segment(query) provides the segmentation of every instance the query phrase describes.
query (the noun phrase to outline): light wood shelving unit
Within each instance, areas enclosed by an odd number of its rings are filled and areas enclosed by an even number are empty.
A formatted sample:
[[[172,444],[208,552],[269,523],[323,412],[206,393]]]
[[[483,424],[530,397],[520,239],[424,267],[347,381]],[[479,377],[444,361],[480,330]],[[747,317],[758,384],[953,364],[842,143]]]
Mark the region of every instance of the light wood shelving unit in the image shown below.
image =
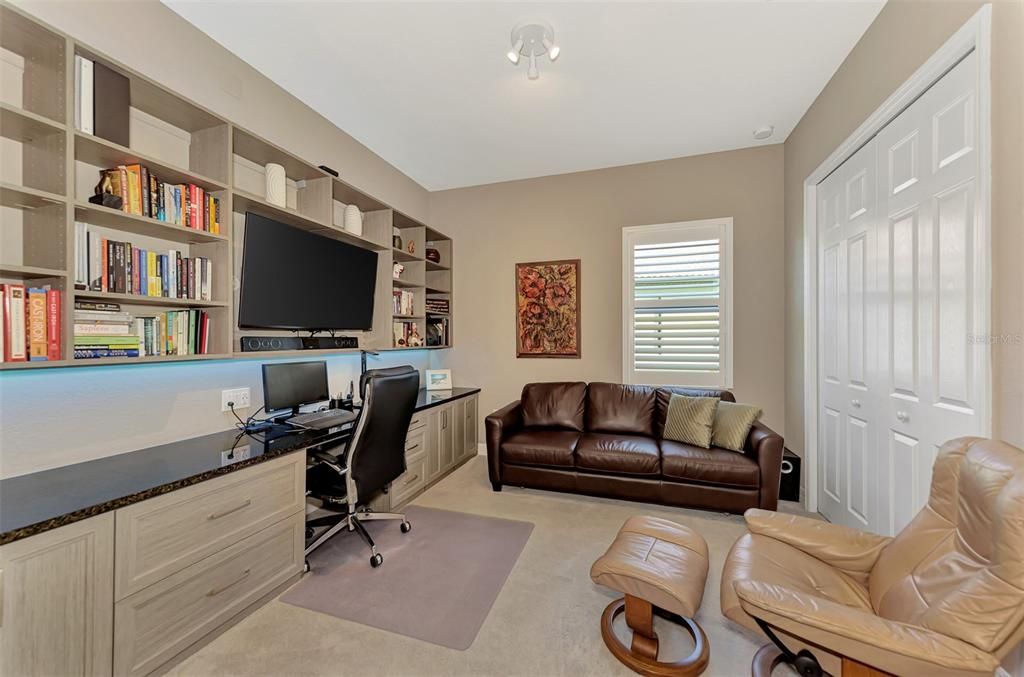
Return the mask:
[[[241,268],[245,212],[250,212],[378,253],[378,272],[372,332],[342,332],[357,336],[361,347],[376,350],[402,349],[393,345],[392,289],[405,289],[416,294],[415,314],[398,318],[419,322],[425,339],[426,299],[434,295],[451,299],[452,241],[446,236],[255,133],[245,129],[6,3],[0,3],[0,46],[24,60],[20,87],[7,87],[0,97],[0,141],[5,157],[0,169],[0,281],[37,286],[48,285],[63,292],[62,360],[0,363],[0,370],[139,364],[236,358],[309,357],[358,352],[351,349],[240,352],[240,340],[248,334],[293,336],[293,332],[238,329],[236,284]],[[210,258],[214,273],[211,301],[96,292],[74,288],[75,221],[87,223],[105,236],[148,249],[177,249],[184,255]],[[206,310],[212,322],[208,354],[73,360],[74,301],[116,302],[130,314],[193,308]],[[194,183],[222,201],[221,233],[210,233],[89,203],[102,169],[139,163],[164,183]],[[131,102],[130,140],[126,146],[74,129],[74,58],[76,54],[107,66],[129,79]],[[288,206],[279,207],[264,199],[264,165],[270,161],[284,165],[288,179]],[[361,235],[345,230],[341,222],[342,206],[355,204],[364,215]],[[437,243],[441,258],[439,264],[424,258],[427,242]],[[403,236],[403,249],[391,246],[394,228]],[[401,279],[392,278],[394,262],[407,266]]]

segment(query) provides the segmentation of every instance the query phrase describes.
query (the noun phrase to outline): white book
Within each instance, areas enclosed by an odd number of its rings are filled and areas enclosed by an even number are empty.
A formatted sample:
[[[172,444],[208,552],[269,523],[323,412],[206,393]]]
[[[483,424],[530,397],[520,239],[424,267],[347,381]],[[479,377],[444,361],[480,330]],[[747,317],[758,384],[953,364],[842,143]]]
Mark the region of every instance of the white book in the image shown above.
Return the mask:
[[[75,276],[74,283],[77,288],[85,289],[88,285],[88,271],[87,236],[87,224],[75,221]]]
[[[75,309],[74,314],[75,322],[82,323],[130,324],[133,318],[128,312],[95,311]]]
[[[203,285],[203,300],[208,301],[212,301],[212,261],[208,258],[202,259],[204,268]]]
[[[80,65],[78,69],[80,73],[79,80],[80,101],[78,107],[80,124],[79,128],[83,133],[94,134],[94,79],[93,72],[94,64],[91,60],[76,56],[76,63]]]
[[[142,357],[146,356],[146,346],[145,323],[144,318],[136,318],[136,333],[139,340],[139,356]]]
[[[76,322],[74,325],[74,336],[126,336],[131,335],[130,325],[125,323]]]
[[[4,339],[5,333],[4,328],[5,324],[6,302],[6,290],[4,286],[0,284],[0,363],[5,361]]]
[[[177,259],[177,250],[171,249],[167,251],[168,269],[168,296],[171,298],[177,298],[178,294]]]
[[[75,55],[74,60],[74,125],[77,130],[82,130],[81,102],[82,68],[83,57]]]
[[[96,234],[87,232],[88,254],[88,289],[91,291],[102,291],[103,266],[103,244],[102,239]]]

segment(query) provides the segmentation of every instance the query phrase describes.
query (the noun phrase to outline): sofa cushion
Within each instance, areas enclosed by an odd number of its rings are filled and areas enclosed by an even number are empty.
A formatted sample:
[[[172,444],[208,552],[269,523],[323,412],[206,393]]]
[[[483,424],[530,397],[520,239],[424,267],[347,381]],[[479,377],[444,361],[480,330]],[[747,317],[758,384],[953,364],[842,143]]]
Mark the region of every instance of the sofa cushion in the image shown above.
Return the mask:
[[[508,463],[529,465],[573,468],[574,464],[574,454],[580,435],[576,432],[560,430],[524,430],[512,434],[501,443],[502,460]]]
[[[662,460],[662,474],[665,478],[728,486],[747,487],[755,488],[759,486],[759,467],[755,461],[743,454],[715,447],[707,449],[669,440],[661,440],[660,445]]]
[[[712,441],[713,446],[742,452],[751,427],[760,416],[763,410],[756,406],[719,401],[714,415]]]
[[[576,447],[576,465],[578,469],[623,474],[651,476],[658,476],[660,469],[658,443],[651,437],[603,433],[583,433]]]
[[[523,423],[525,427],[541,427],[580,431],[584,431],[584,403],[587,386],[585,382],[552,382],[527,384],[522,390],[522,409]]]
[[[655,407],[655,388],[648,386],[627,385],[608,383],[590,383],[587,388],[586,407],[586,430],[590,432],[619,433],[653,436],[654,411]]]
[[[663,438],[704,448],[711,446],[713,424],[717,406],[719,402],[718,398],[700,397],[688,397],[684,395],[672,394],[663,431]]]
[[[712,397],[725,401],[734,402],[735,398],[731,392],[726,390],[688,388],[673,386],[661,386],[656,389],[655,402],[654,437],[662,438],[668,408],[672,394],[677,394],[689,397]]]

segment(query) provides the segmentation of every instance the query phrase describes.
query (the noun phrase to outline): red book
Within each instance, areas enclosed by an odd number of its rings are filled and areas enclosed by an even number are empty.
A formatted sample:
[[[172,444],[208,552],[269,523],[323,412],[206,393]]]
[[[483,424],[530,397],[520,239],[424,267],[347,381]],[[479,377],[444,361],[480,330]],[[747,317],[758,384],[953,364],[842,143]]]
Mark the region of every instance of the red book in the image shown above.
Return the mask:
[[[189,184],[190,198],[190,216],[191,224],[194,229],[201,230],[201,223],[199,219],[198,200],[198,187],[193,184]]]
[[[50,360],[59,360],[61,353],[61,293],[57,290],[49,290],[47,293],[47,358]]]
[[[209,336],[210,318],[207,312],[203,311],[201,315],[202,323],[202,327],[200,347],[200,354],[208,354],[208,344]]]

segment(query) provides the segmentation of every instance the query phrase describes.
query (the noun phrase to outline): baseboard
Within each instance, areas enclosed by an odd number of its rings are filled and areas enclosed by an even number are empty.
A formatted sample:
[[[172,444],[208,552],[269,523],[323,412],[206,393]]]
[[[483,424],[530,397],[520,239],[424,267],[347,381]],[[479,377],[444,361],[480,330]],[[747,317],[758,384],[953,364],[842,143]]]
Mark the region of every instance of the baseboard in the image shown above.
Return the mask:
[[[477,443],[477,455],[486,456],[487,450],[486,443]]]

